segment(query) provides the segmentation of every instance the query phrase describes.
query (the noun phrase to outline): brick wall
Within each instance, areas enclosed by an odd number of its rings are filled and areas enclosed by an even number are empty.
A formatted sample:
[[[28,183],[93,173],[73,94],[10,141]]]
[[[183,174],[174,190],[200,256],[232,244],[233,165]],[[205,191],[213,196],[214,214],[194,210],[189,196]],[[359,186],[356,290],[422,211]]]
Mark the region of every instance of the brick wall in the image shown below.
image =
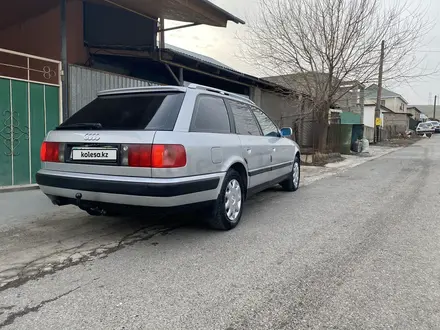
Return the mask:
[[[392,138],[404,133],[409,129],[409,116],[405,113],[384,113],[384,129],[389,132],[388,133],[390,138]]]

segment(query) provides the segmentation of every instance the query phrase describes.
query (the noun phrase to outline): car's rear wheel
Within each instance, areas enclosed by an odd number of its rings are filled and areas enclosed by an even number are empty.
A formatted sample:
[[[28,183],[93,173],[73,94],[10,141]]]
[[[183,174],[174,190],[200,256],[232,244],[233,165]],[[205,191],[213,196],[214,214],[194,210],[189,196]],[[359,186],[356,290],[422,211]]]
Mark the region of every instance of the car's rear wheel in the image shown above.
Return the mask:
[[[287,191],[294,191],[298,190],[300,182],[300,168],[301,170],[300,164],[300,160],[298,156],[296,156],[293,164],[291,173],[290,173],[288,178],[284,181],[280,183],[283,189]]]
[[[226,174],[218,197],[215,203],[212,217],[208,221],[209,227],[220,230],[229,230],[236,227],[241,219],[243,209],[245,187],[243,183],[243,180],[239,173],[233,169],[230,169]]]

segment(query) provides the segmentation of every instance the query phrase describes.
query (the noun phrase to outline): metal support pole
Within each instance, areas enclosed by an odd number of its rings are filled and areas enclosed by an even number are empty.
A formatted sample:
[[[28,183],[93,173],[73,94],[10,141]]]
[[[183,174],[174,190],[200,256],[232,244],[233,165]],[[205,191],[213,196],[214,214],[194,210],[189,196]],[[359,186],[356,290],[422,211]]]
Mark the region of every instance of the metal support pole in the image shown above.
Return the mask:
[[[62,73],[61,71],[62,77],[62,103],[63,117],[63,121],[69,117],[69,103],[68,86],[69,82],[68,77],[68,73],[67,50],[67,37],[66,14],[66,4],[67,0],[60,0],[60,15],[61,27],[60,25],[61,31],[61,55]]]
[[[437,99],[437,95],[435,95],[434,101],[433,116],[433,120],[436,120],[436,107]]]
[[[384,39],[381,44],[381,50],[379,67],[378,88],[376,104],[375,112],[374,129],[375,134],[374,135],[374,143],[379,142],[379,128],[376,124],[376,119],[381,117],[380,116],[381,99],[382,91],[383,69],[385,43],[385,42]]]
[[[163,17],[161,17],[160,20],[160,44],[159,48],[164,49],[165,47],[165,28],[164,21],[165,21]]]
[[[177,84],[178,85],[180,85],[180,81],[178,77],[175,74],[168,64],[165,63],[165,66]]]
[[[179,68],[179,77],[180,85],[183,86],[184,86],[184,79],[183,72],[183,68]]]

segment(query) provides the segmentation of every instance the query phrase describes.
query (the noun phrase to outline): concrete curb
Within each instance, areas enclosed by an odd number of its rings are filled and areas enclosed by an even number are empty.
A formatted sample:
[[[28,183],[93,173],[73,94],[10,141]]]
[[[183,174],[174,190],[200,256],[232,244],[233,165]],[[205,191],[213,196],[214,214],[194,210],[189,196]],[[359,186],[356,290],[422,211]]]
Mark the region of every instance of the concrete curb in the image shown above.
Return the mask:
[[[392,153],[403,149],[407,147],[396,147],[398,148],[393,148],[390,150],[379,155],[377,155],[369,157],[364,157],[365,161],[358,163],[351,164],[345,167],[336,167],[332,168],[330,167],[326,167],[329,169],[333,169],[333,171],[325,173],[323,173],[314,177],[311,177],[309,182],[305,183],[306,184],[303,183],[299,186],[303,187],[307,186],[323,179],[334,176],[345,171],[346,170],[353,168],[382,157]]]
[[[0,187],[0,194],[3,193],[17,192],[22,191],[35,190],[39,189],[39,186],[37,184],[34,184],[30,185],[22,185],[18,186],[4,187],[5,188]]]

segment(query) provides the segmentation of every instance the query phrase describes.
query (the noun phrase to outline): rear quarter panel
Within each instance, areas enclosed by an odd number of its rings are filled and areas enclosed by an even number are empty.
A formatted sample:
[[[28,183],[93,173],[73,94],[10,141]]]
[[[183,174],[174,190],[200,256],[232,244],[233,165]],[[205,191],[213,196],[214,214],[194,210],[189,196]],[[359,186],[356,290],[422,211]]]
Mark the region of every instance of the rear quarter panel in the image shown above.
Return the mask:
[[[152,176],[157,178],[178,177],[195,176],[199,175],[226,172],[232,164],[238,162],[242,164],[247,168],[243,160],[241,144],[238,136],[234,134],[199,133],[195,132],[162,132],[158,131],[155,136],[154,141],[155,144],[180,144],[185,147],[187,155],[187,165],[181,168],[165,169],[152,168]]]

